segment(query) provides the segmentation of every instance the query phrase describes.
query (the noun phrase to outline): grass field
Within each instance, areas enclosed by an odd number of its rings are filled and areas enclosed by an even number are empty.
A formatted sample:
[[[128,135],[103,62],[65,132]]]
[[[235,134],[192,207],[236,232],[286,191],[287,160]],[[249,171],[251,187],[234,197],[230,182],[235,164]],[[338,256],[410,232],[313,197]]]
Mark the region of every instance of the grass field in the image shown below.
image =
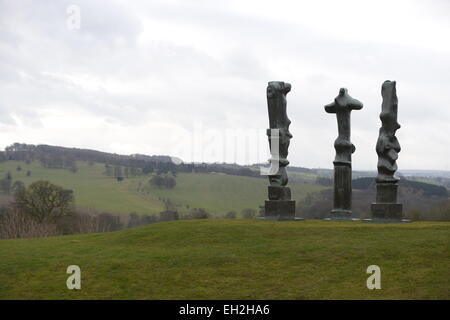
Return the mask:
[[[143,199],[140,195],[130,191],[131,178],[119,183],[111,177],[103,176],[104,165],[98,164],[90,166],[85,162],[78,162],[78,172],[73,173],[65,169],[50,169],[42,167],[38,162],[34,162],[28,165],[23,162],[13,161],[0,162],[0,176],[2,177],[10,170],[14,181],[21,180],[27,185],[32,182],[38,180],[47,180],[58,185],[74,190],[76,205],[81,207],[99,210],[103,210],[114,213],[129,213],[134,211],[141,213],[157,213],[163,210],[163,203],[149,195],[147,199]],[[29,169],[31,172],[31,176],[27,178],[26,173]],[[17,166],[21,165],[22,171],[16,171]]]
[[[240,176],[236,176],[220,174],[206,174],[202,173],[190,174],[182,173],[177,176],[177,185],[174,190],[160,189],[148,186],[146,189],[150,195],[162,198],[169,198],[176,203],[181,204],[187,204],[191,207],[206,208],[210,211],[216,214],[222,215],[231,210],[235,210],[239,213],[243,208],[253,208],[257,209],[259,205],[264,205],[264,199],[267,199],[267,187],[268,183],[266,179],[262,179]],[[301,200],[309,193],[324,189],[323,187],[315,185],[299,183],[290,183],[293,200]]]
[[[306,221],[302,222],[270,222],[266,221],[209,219],[166,222],[110,233],[55,237],[39,239],[0,240],[0,299],[449,299],[450,289],[450,223],[415,222],[408,224],[368,224],[353,222]],[[366,267],[374,264],[381,267],[381,290],[368,290],[366,286]],[[66,285],[66,267],[77,264],[81,269],[81,290],[67,290]]]
[[[257,208],[262,205],[267,197],[267,183],[265,179],[217,174],[183,173],[178,174],[176,188],[168,190],[150,187],[148,183],[149,176],[140,176],[117,182],[114,178],[103,175],[105,165],[97,163],[90,167],[86,162],[78,162],[78,172],[73,173],[65,169],[51,169],[43,168],[37,161],[28,165],[23,162],[13,161],[0,162],[0,178],[10,171],[14,180],[20,180],[27,184],[37,180],[44,179],[75,191],[76,206],[117,213],[127,214],[131,212],[157,214],[165,209],[162,199],[169,198],[180,206],[180,212],[187,209],[186,205],[190,207],[204,208],[216,215],[222,215],[231,210],[239,212],[245,208]],[[310,192],[314,192],[324,188],[315,185],[292,182],[290,184],[293,199],[300,200]],[[137,192],[139,184],[143,187],[144,192]],[[31,177],[26,176],[27,170],[31,170]],[[15,171],[20,164],[22,171]]]

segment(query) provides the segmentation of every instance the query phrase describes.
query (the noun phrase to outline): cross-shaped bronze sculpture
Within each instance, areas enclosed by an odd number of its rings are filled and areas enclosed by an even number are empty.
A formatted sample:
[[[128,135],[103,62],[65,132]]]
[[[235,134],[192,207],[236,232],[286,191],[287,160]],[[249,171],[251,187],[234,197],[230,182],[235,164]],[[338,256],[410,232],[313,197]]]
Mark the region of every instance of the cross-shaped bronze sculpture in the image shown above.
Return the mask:
[[[338,95],[333,102],[325,106],[326,113],[335,113],[337,118],[339,137],[335,140],[334,145],[336,152],[336,156],[334,162],[334,204],[331,213],[331,219],[336,220],[347,220],[351,219],[352,179],[351,154],[355,152],[355,147],[350,141],[351,124],[350,119],[351,110],[362,110],[363,104],[350,96],[345,88],[341,88]]]

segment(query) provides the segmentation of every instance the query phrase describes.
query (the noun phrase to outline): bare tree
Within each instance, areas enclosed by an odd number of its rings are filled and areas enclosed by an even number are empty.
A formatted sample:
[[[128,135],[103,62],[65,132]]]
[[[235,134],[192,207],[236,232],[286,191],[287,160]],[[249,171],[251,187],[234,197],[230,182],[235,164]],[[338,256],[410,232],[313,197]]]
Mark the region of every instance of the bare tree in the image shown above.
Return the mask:
[[[74,199],[72,190],[67,190],[62,188],[47,181],[39,180],[31,184],[26,188],[19,189],[15,196],[15,204],[18,209],[34,218],[39,222],[49,219],[63,216],[71,212]]]

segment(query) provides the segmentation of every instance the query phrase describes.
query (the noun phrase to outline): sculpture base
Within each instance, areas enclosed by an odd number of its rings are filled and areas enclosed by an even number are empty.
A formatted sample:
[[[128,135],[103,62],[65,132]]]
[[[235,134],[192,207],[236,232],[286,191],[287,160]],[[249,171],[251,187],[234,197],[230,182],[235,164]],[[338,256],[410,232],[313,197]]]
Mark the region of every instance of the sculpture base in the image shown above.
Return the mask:
[[[294,219],[279,219],[279,217],[259,217],[255,218],[258,220],[273,221],[305,221],[305,219],[300,217],[294,217]]]
[[[352,220],[351,215],[352,217],[352,212],[351,210],[339,209],[332,209],[330,215],[332,216],[328,219],[330,220],[345,221],[350,221]]]
[[[287,220],[295,220],[295,200],[265,200],[265,219],[268,220],[284,221]]]
[[[357,218],[345,217],[340,217],[342,218],[336,217],[331,217],[329,218],[325,218],[322,220],[329,221],[345,222],[354,221],[361,221],[361,220]]]
[[[376,219],[365,219],[361,220],[364,222],[371,223],[409,223],[413,221],[409,219],[378,219],[374,218]]]
[[[402,211],[402,204],[394,203],[372,203],[371,205],[371,209],[372,219],[391,220],[395,220],[399,221],[402,220],[403,216]]]

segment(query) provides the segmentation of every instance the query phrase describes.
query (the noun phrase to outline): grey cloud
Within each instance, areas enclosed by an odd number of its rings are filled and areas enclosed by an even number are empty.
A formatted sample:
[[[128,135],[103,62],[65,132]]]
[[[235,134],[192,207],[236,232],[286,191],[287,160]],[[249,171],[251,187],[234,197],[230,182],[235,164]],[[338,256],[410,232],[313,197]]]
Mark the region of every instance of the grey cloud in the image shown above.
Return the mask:
[[[13,114],[30,126],[38,126],[40,112],[52,107],[88,112],[95,119],[104,120],[112,124],[131,128],[149,123],[173,123],[189,131],[198,120],[208,127],[223,130],[232,127],[267,128],[265,89],[268,80],[285,80],[294,86],[288,96],[288,109],[293,137],[290,158],[293,164],[314,167],[330,167],[333,155],[332,143],[337,133],[335,118],[323,112],[323,105],[332,101],[341,86],[348,87],[350,94],[364,102],[364,110],[353,113],[353,139],[357,147],[355,162],[359,168],[370,169],[376,160],[373,148],[378,132],[381,101],[380,88],[383,80],[398,80],[400,134],[409,137],[422,127],[441,127],[444,132],[450,116],[446,103],[450,98],[450,59],[447,52],[423,48],[419,41],[415,46],[352,40],[331,36],[306,26],[241,13],[216,2],[168,1],[135,2],[115,1],[27,1],[23,2],[0,2],[0,71],[1,121],[7,123]],[[145,31],[144,18],[177,29],[187,27],[212,34],[214,40],[223,45],[223,54],[216,56],[212,47],[197,44],[195,32],[181,44],[169,38],[139,43],[138,39]],[[421,147],[412,139],[400,139],[405,156],[418,168],[424,163],[433,163],[437,166],[448,167],[448,162],[442,157],[433,161],[421,159]],[[65,27],[66,9],[71,3],[81,7],[81,30],[70,31]],[[63,75],[85,75],[94,77],[99,83],[97,88],[86,88]],[[448,132],[436,138],[430,129],[419,142],[431,140],[448,145]],[[436,2],[426,7],[431,11],[445,7],[444,3]],[[441,151],[448,159],[449,149],[441,146]],[[112,83],[124,91],[108,87]],[[165,30],[150,30],[158,34]],[[80,137],[81,144],[87,137]]]

